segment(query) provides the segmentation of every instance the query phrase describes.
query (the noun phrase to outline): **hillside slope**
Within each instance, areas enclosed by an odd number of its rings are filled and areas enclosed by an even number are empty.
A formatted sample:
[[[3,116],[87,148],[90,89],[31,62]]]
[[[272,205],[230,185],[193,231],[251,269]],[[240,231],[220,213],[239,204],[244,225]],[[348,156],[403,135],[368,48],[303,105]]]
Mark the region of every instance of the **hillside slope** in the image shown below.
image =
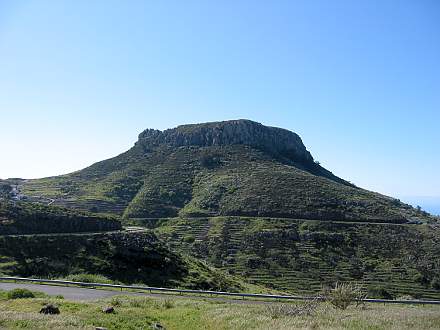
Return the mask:
[[[114,281],[120,281],[124,283],[141,283],[152,286],[181,287],[198,289],[227,290],[236,291],[244,289],[241,282],[214,269],[201,262],[189,257],[185,257],[171,251],[151,232],[128,233],[124,232],[115,232],[111,233],[87,234],[28,235],[14,236],[0,236],[0,275],[51,278],[85,273],[103,275]]]
[[[360,284],[368,293],[369,297],[386,298],[394,298],[406,295],[428,299],[440,299],[440,225],[409,225],[358,223],[267,218],[235,217],[216,217],[212,218],[182,219],[178,218],[150,221],[149,225],[154,227],[159,236],[168,241],[173,249],[186,252],[232,274],[244,276],[248,281],[294,294],[308,294],[320,292],[323,286],[331,286],[338,282],[353,281]]]
[[[388,222],[402,223],[411,220],[428,220],[429,216],[395,199],[358,188],[331,173],[315,162],[297,134],[283,129],[269,127],[247,120],[230,121],[181,126],[164,131],[148,130],[142,132],[133,148],[118,156],[95,164],[81,171],[61,176],[20,182],[20,192],[33,200],[55,199],[54,204],[96,212],[122,214],[127,218],[232,215],[284,217],[310,219]]]
[[[0,235],[32,234],[45,233],[66,233],[114,231],[122,228],[120,221],[114,218],[96,215],[85,212],[40,204],[20,201],[16,202],[6,199],[0,199]]]
[[[24,201],[15,201],[9,196],[0,197],[0,275],[8,275],[28,277],[43,277],[47,278],[73,276],[84,274],[102,275],[112,280],[127,283],[143,283],[148,285],[238,291],[256,287],[230,276],[188,256],[173,252],[150,231],[136,228],[126,231],[122,229],[121,222],[114,217],[92,214],[87,212]]]

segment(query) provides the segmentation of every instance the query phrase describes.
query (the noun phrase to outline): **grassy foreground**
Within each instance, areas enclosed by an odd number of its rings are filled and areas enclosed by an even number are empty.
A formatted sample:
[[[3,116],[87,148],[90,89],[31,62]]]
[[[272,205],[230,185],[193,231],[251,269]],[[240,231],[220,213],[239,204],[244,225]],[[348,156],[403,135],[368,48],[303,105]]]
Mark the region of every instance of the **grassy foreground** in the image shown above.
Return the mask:
[[[374,305],[368,305],[362,308],[349,307],[346,311],[337,310],[324,303],[320,303],[312,315],[288,316],[282,313],[274,312],[273,305],[257,305],[183,299],[159,299],[144,297],[136,297],[120,296],[105,300],[93,302],[73,302],[52,298],[8,299],[5,293],[0,293],[0,329],[95,329],[95,327],[104,327],[110,329],[152,329],[152,325],[158,323],[167,329],[305,329],[440,329],[440,306]],[[42,315],[37,312],[47,302],[55,303],[60,307],[61,315]],[[105,314],[100,310],[106,306],[114,306],[116,314]]]

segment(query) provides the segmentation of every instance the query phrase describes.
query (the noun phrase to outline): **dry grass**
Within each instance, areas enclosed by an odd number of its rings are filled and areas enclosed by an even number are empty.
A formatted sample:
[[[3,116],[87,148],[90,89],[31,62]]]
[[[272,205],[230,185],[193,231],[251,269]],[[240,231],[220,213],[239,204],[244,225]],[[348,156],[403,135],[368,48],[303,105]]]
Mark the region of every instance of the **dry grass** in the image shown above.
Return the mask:
[[[310,316],[315,315],[321,310],[324,305],[320,302],[320,298],[318,297],[313,300],[298,304],[277,304],[279,303],[273,304],[269,304],[265,307],[265,311],[268,315],[274,319],[282,317],[289,317]]]
[[[0,311],[0,329],[12,329],[18,328],[37,329],[91,329],[86,327],[73,315],[43,315],[38,313],[32,312]],[[2,327],[6,325],[6,328]]]
[[[38,314],[39,309],[49,299],[22,299],[12,300],[0,299],[0,329],[94,329],[97,325],[113,329],[148,329],[152,323],[158,322],[169,330],[176,329],[209,329],[213,330],[238,329],[386,329],[406,330],[419,329],[440,329],[440,306],[375,305],[369,304],[363,310],[350,305],[345,311],[337,309],[326,303],[256,305],[182,299],[157,299],[142,297],[119,297],[115,314],[102,314],[101,307],[111,304],[112,298],[96,302],[78,303],[62,300],[50,299],[60,306],[61,314],[53,316]],[[269,310],[279,311],[274,319]]]
[[[207,322],[214,325],[223,325],[219,327],[212,326],[211,329],[308,329],[376,329],[393,329],[397,330],[430,329],[440,329],[440,308],[437,306],[424,306],[388,305],[368,305],[362,309],[351,306],[344,311],[337,309],[326,303],[321,303],[311,315],[302,314],[302,315],[287,313],[274,318],[270,313],[265,312],[266,307],[257,306],[235,307],[235,308],[230,305],[211,310],[206,317]]]
[[[361,304],[362,300],[366,298],[366,294],[362,290],[362,289],[359,285],[351,283],[336,283],[335,287],[324,291],[324,296],[325,300],[335,307],[339,309],[343,310],[347,309],[350,305],[355,304],[358,306]]]

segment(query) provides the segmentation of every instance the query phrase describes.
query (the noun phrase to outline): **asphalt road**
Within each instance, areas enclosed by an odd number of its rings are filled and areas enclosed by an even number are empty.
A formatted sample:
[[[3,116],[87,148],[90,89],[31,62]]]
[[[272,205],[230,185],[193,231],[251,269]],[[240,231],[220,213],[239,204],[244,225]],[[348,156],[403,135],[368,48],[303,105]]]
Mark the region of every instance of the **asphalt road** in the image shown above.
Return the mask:
[[[277,303],[276,301],[268,302],[270,301],[254,300],[230,299],[219,297],[198,296],[184,295],[166,294],[156,293],[152,294],[139,292],[119,291],[114,291],[97,289],[74,287],[70,287],[50,285],[29,284],[23,283],[4,283],[0,282],[0,290],[12,290],[16,288],[25,288],[33,291],[37,291],[45,293],[50,296],[62,295],[66,300],[77,301],[92,301],[119,295],[123,295],[140,296],[156,298],[181,299],[187,299],[206,300],[230,303],[247,304],[270,304]]]
[[[100,299],[110,297],[116,295],[121,295],[121,292],[115,291],[99,290],[86,288],[72,287],[57,286],[47,285],[42,285],[19,283],[0,283],[0,290],[11,290],[17,288],[25,288],[30,290],[35,291],[43,292],[51,296],[62,295],[65,299],[69,300],[78,301],[88,301]],[[136,295],[138,293],[122,292],[122,294],[132,294]]]

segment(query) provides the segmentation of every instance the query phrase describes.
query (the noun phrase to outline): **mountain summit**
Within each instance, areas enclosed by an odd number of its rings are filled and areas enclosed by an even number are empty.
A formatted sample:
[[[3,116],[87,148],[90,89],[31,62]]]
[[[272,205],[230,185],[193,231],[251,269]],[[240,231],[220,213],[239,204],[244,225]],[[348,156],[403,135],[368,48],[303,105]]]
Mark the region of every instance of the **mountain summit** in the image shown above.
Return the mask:
[[[311,154],[306,148],[298,134],[285,129],[263,125],[257,122],[244,119],[226,121],[184,125],[162,131],[153,129],[147,129],[140,134],[136,146],[143,149],[146,153],[162,146],[171,147],[218,147],[237,146],[239,145],[248,146],[266,153],[280,161],[292,164],[299,168],[305,169],[314,174],[324,176],[336,181],[347,184],[345,181],[335,176],[315,162]]]
[[[228,121],[201,124],[183,125],[176,128],[163,131],[148,129],[143,132],[139,135],[139,144],[148,147],[164,144],[175,147],[188,146],[196,146],[203,147],[236,145],[246,145],[269,152],[285,156],[287,158],[304,163],[313,162],[313,158],[304,145],[300,137],[296,134],[290,131],[284,129],[273,127],[269,127],[253,121],[241,119]]]
[[[54,204],[102,213],[119,213],[128,218],[153,218],[181,216],[186,217],[225,215],[250,216],[263,216],[305,219],[404,223],[408,221],[428,219],[428,215],[414,209],[398,200],[359,188],[336,176],[315,162],[297,134],[281,128],[270,127],[248,120],[233,120],[220,122],[185,125],[163,131],[148,129],[141,133],[133,148],[118,156],[95,164],[83,170],[62,176],[24,181],[20,187],[20,194],[53,200]]]

